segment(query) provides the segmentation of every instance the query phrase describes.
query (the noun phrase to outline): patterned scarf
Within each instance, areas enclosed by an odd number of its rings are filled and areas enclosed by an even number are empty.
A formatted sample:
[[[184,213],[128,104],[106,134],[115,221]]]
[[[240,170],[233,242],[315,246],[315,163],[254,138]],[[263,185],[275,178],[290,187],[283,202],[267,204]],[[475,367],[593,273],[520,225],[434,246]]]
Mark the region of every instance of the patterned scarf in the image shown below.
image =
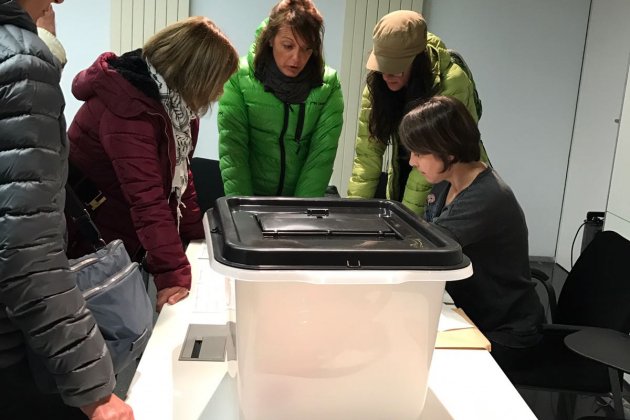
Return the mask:
[[[180,206],[186,207],[182,201],[182,197],[186,189],[188,182],[188,170],[189,162],[188,157],[193,148],[191,129],[191,121],[196,117],[187,105],[178,92],[169,88],[163,78],[147,59],[146,62],[150,76],[155,82],[159,90],[161,101],[172,123],[173,135],[175,150],[175,168],[172,179],[171,194],[175,194],[177,201],[177,227],[179,232],[179,225],[182,215]]]

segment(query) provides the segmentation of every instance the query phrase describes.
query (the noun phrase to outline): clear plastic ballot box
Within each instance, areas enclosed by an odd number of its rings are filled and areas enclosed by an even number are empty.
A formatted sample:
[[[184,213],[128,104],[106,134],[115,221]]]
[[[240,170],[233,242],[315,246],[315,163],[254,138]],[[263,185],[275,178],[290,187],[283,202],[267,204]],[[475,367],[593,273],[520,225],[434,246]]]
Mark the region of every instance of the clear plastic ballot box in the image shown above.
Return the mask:
[[[246,420],[367,420],[418,419],[422,413],[445,281],[465,279],[473,273],[470,262],[462,253],[460,246],[437,228],[421,220],[399,203],[385,200],[307,199],[271,197],[222,197],[207,214],[206,231],[211,267],[235,282],[237,380],[241,416]]]

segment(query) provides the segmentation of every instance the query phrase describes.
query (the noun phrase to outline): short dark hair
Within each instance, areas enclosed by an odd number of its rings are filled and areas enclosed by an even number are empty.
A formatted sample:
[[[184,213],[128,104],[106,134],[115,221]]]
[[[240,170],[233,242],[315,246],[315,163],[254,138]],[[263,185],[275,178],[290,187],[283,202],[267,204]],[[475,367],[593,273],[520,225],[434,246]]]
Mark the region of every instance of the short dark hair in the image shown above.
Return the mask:
[[[455,98],[444,96],[435,96],[417,103],[403,118],[399,128],[399,134],[402,145],[412,153],[423,154],[432,154],[439,158],[444,164],[445,171],[454,163],[460,162],[464,163],[480,161],[480,133],[476,123],[462,102]]]
[[[324,26],[322,16],[311,0],[282,0],[271,9],[267,25],[262,29],[257,38],[255,46],[254,68],[258,69],[269,59],[273,59],[271,46],[271,42],[278,32],[281,26],[286,25],[290,27],[293,33],[303,39],[313,51],[305,70],[309,69],[315,84],[321,84],[324,72],[323,46]]]

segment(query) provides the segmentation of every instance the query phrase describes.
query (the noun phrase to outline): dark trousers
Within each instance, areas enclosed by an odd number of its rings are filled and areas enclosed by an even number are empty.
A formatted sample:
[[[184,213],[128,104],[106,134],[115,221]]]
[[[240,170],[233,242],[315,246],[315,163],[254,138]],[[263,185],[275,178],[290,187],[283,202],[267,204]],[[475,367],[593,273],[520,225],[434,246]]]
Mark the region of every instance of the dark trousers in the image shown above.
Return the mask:
[[[7,368],[0,369],[0,418],[10,420],[33,420],[37,419],[56,420],[86,420],[87,418],[78,408],[65,405],[58,394],[44,394],[37,387],[33,379],[27,362],[23,361],[18,364]]]
[[[538,359],[539,350],[537,346],[525,348],[512,348],[504,346],[491,340],[492,351],[491,349],[491,354],[497,363],[505,373],[515,368],[521,369],[536,362]]]

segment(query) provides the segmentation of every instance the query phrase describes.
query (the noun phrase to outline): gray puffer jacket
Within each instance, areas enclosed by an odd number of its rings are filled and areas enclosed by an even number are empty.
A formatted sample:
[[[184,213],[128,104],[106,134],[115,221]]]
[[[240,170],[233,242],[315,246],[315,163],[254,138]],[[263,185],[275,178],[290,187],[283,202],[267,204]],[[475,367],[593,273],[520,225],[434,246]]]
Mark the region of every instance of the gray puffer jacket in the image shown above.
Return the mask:
[[[65,199],[64,188],[67,172],[68,146],[63,115],[64,101],[59,85],[61,70],[51,53],[37,35],[35,24],[14,0],[0,0],[0,380],[2,380],[2,369],[14,365],[25,357],[27,347],[51,374],[65,403],[72,406],[82,406],[110,395],[115,384],[111,360],[103,339],[68,268],[68,262],[64,250],[65,221],[63,212]]]

